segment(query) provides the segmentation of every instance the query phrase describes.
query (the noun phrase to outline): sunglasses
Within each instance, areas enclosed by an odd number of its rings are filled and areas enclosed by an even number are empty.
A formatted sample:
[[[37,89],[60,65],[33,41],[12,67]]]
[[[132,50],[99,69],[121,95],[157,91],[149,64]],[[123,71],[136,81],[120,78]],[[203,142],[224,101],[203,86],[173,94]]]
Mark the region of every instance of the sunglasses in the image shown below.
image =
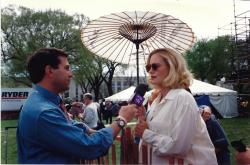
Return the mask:
[[[151,69],[151,67],[153,71],[155,71],[162,65],[155,63],[151,64],[147,64],[146,66],[146,70],[148,73]]]

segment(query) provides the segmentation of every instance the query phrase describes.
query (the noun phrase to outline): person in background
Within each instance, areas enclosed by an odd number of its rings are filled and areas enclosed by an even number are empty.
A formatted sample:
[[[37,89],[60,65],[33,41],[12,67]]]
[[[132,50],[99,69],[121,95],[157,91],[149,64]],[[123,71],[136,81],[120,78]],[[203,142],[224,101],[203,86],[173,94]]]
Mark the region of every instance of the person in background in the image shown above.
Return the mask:
[[[83,108],[83,104],[80,102],[73,102],[71,108],[69,112],[72,116],[72,119],[79,121],[81,120],[80,115],[84,112]]]
[[[122,129],[126,126],[126,123],[132,120],[137,110],[135,105],[130,105],[122,107],[116,120],[109,127],[96,131],[90,128],[83,123],[76,122],[67,117],[67,113],[65,113],[66,109],[63,105],[59,93],[63,92],[69,89],[70,80],[73,77],[67,57],[68,55],[62,50],[54,48],[44,48],[39,50],[29,57],[27,65],[27,69],[34,88],[33,92],[28,97],[19,116],[18,126],[16,135],[18,154],[18,162],[21,164],[78,164],[80,159],[93,159],[106,154],[114,139],[120,131]]]
[[[105,100],[103,97],[100,101],[100,119],[103,120],[105,119]]]
[[[246,148],[246,151],[244,152],[236,152],[235,159],[236,157],[236,161],[238,165],[249,165],[250,163],[250,148]]]
[[[115,102],[112,104],[111,110],[112,114],[111,117],[112,115],[111,120],[113,116],[116,116],[114,117],[118,116],[118,114],[120,107],[119,103]],[[111,122],[112,122],[113,121],[111,121]]]
[[[101,107],[99,102],[94,102],[94,104],[95,104],[97,108],[98,120],[101,120]]]
[[[215,150],[218,164],[221,165],[229,165],[231,164],[230,157],[230,152],[228,148],[229,147],[229,143],[224,130],[221,126],[217,119],[216,120],[215,115],[213,115],[210,107],[206,105],[203,105],[199,107],[199,110],[204,121],[205,121],[208,132],[211,140],[215,147]]]
[[[71,104],[67,104],[63,103],[65,104],[65,108],[67,109],[67,113],[68,111],[69,113],[72,106]]]
[[[168,48],[163,49],[157,49],[150,53],[147,62],[146,69],[149,75],[148,82],[154,88],[157,95],[149,106],[146,114],[145,110],[142,106],[138,111],[137,116],[139,120],[135,127],[135,136],[141,138],[139,148],[139,163],[144,163],[143,155],[148,155],[146,163],[151,164],[183,164],[206,165],[213,165],[217,164],[214,146],[213,145],[209,137],[205,124],[198,111],[198,107],[193,97],[189,92],[185,90],[189,87],[192,80],[192,75],[187,69],[184,58],[180,54],[173,50]],[[147,154],[142,154],[145,145],[147,149]]]
[[[239,116],[242,117],[249,117],[250,115],[248,111],[247,110],[248,104],[248,100],[242,98],[240,99],[239,110]]]
[[[106,124],[108,124],[112,123],[112,109],[113,105],[112,101],[106,101],[105,104],[105,111],[106,117],[105,115]]]
[[[90,127],[90,128],[95,129],[96,129],[98,120],[98,108],[96,103],[94,101],[93,103],[93,98],[92,94],[88,93],[85,93],[83,97],[83,101],[86,106],[84,111],[82,121]]]

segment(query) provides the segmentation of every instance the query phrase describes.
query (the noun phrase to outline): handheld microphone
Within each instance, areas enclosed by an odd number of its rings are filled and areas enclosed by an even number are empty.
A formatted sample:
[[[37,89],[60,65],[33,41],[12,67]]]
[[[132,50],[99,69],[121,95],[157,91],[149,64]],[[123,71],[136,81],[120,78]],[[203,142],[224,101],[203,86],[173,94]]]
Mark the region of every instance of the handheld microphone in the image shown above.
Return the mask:
[[[136,104],[137,106],[141,106],[145,98],[143,97],[148,89],[148,85],[144,84],[139,84],[134,91],[134,93],[128,101],[128,103],[132,104]]]
[[[134,93],[131,97],[128,102],[131,104],[136,104],[137,106],[141,106],[145,98],[143,97],[148,89],[148,85],[144,84],[139,84],[134,91]],[[135,137],[135,143],[138,144],[139,144],[140,140],[140,138],[139,137]]]

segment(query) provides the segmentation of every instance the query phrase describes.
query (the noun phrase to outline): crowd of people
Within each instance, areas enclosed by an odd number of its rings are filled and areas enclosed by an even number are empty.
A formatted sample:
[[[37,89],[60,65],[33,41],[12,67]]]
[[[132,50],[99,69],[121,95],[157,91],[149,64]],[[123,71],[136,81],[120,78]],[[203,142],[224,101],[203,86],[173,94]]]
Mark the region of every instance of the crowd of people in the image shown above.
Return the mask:
[[[111,101],[105,101],[105,99],[101,99],[100,102],[95,102],[94,99],[93,95],[90,93],[85,93],[81,101],[71,101],[70,98],[65,99],[64,104],[67,110],[67,113],[69,117],[73,120],[78,120],[76,121],[82,122],[88,125],[89,127],[97,130],[98,129],[97,123],[105,121],[105,124],[110,124],[112,123],[112,119],[113,117],[117,117],[121,106],[128,105],[126,101],[115,103]]]
[[[94,102],[92,94],[85,93],[81,102],[74,102],[70,105],[65,105],[59,94],[64,91],[68,90],[70,81],[73,77],[68,60],[68,56],[64,51],[54,48],[43,48],[34,53],[27,61],[27,69],[31,80],[34,85],[34,90],[28,98],[21,111],[17,131],[18,157],[18,163],[31,164],[72,164],[79,163],[79,159],[95,159],[107,153],[115,138],[119,133],[133,118],[137,118],[138,121],[134,129],[134,136],[140,137],[139,152],[139,163],[143,163],[142,158],[142,147],[147,147],[148,164],[196,164],[203,165],[230,164],[230,160],[228,146],[229,144],[225,132],[217,120],[213,116],[209,107],[198,107],[192,95],[188,90],[192,80],[192,75],[188,69],[184,58],[174,50],[167,48],[157,49],[151,52],[148,58],[146,68],[148,75],[148,83],[154,89],[146,107],[137,105],[124,103],[122,107],[111,102],[103,100],[99,104]],[[98,121],[105,119],[109,126],[98,130]],[[110,114],[115,115],[115,121],[110,120]]]

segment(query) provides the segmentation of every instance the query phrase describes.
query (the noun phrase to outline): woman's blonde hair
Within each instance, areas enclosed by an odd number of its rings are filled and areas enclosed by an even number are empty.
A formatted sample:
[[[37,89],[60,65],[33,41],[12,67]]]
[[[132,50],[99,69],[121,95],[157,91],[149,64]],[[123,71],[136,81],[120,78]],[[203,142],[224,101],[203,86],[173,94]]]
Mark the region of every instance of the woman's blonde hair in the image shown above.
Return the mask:
[[[190,85],[192,81],[193,80],[192,75],[188,69],[187,70],[187,65],[185,60],[182,55],[173,50],[169,48],[160,48],[162,49],[157,49],[151,52],[149,55],[147,62],[148,65],[152,56],[157,53],[158,54],[162,57],[168,66],[169,68],[169,73],[168,75],[163,81],[162,87],[166,87],[172,89],[182,88],[186,89],[189,88]],[[154,85],[150,84],[150,77],[148,80],[148,83],[154,87]]]

